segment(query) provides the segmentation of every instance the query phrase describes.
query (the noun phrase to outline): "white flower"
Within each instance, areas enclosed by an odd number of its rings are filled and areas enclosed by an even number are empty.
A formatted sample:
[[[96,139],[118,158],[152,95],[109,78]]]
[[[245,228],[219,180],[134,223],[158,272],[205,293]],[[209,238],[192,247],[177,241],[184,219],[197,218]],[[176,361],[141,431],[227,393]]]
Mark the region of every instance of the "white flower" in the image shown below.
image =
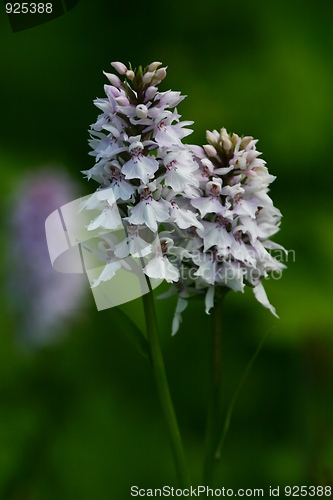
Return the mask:
[[[98,286],[101,282],[105,282],[109,280],[115,275],[116,271],[120,269],[122,267],[121,264],[118,259],[113,259],[115,260],[108,261],[99,277],[95,280],[91,286],[91,288],[94,288]]]
[[[203,221],[203,228],[197,230],[198,235],[203,238],[204,246],[204,252],[205,252],[214,246],[217,246],[219,250],[227,249],[231,247],[234,241],[234,239],[230,233],[226,228],[230,222],[229,220],[225,219],[218,215],[215,222]]]
[[[137,258],[144,257],[150,254],[152,250],[152,245],[139,236],[139,226],[127,226],[127,232],[128,236],[121,242],[117,245],[114,252],[117,257],[122,258],[128,257],[130,255]]]
[[[191,129],[182,128],[193,123],[190,121],[179,122],[180,115],[175,110],[173,113],[169,111],[162,111],[158,108],[153,108],[150,112],[150,114],[154,120],[154,123],[146,128],[143,132],[154,130],[155,141],[157,142],[160,147],[181,146],[181,139],[182,139],[192,133]],[[174,120],[178,123],[173,124]]]
[[[112,230],[117,228],[122,227],[122,223],[118,208],[116,204],[110,205],[106,202],[104,208],[100,215],[96,217],[93,221],[91,221],[87,228],[90,231],[94,230],[100,227],[107,229],[111,229]]]
[[[106,137],[105,134],[99,132],[91,131],[91,135],[92,139],[88,141],[90,145],[95,150],[89,153],[91,156],[96,156],[96,160],[104,160],[104,164],[111,158],[115,156],[119,152],[123,150],[122,146],[119,145],[117,138],[110,134]]]
[[[198,165],[193,160],[192,156],[189,151],[176,149],[175,150],[167,152],[163,155],[163,163],[165,166],[167,172],[163,177],[166,185],[171,187],[176,192],[182,192],[187,186],[199,186],[199,181],[193,174],[194,171],[198,170]]]
[[[163,279],[170,283],[179,280],[179,269],[171,263],[170,263],[167,256],[162,255],[158,255],[152,259],[143,270],[146,275],[151,278],[159,279]]]
[[[216,178],[214,177],[212,181],[207,182],[206,189],[207,197],[201,197],[191,200],[192,207],[198,208],[202,217],[209,213],[214,213],[224,215],[226,215],[227,211],[226,207],[222,205],[220,197],[222,181],[220,178]]]
[[[222,284],[220,285],[226,286],[236,292],[240,291],[243,292],[245,287],[243,280],[246,270],[236,262],[228,261],[224,261],[222,265],[216,274],[216,279],[217,283]]]
[[[157,222],[167,221],[170,217],[169,212],[169,203],[163,200],[158,201],[154,200],[149,185],[147,186],[142,186],[138,189],[141,196],[141,200],[135,207],[131,209],[131,214],[127,221],[131,224],[138,225],[145,224],[151,231],[156,232],[158,228]]]
[[[122,168],[122,172],[125,176],[125,179],[140,179],[143,183],[147,183],[149,179],[152,179],[159,166],[158,162],[154,156],[149,156],[143,155],[144,143],[140,142],[140,136],[139,136],[129,138],[130,144],[128,149],[131,155],[131,159],[124,164]]]
[[[115,200],[116,201],[120,199],[124,201],[129,200],[135,192],[135,188],[128,182],[124,180],[125,178],[121,170],[116,168],[112,164],[109,168],[111,175],[110,181],[111,179],[110,189],[112,189]]]
[[[180,229],[186,229],[194,226],[200,229],[204,229],[202,223],[198,221],[196,214],[193,211],[189,210],[182,209],[177,205],[175,201],[171,201],[171,206],[170,213],[171,217]]]
[[[216,280],[217,268],[217,262],[214,253],[200,253],[199,255],[195,254],[193,256],[193,262],[199,266],[197,270],[195,271],[194,275],[202,277],[207,284],[214,285]]]
[[[158,107],[163,109],[168,108],[173,108],[177,106],[178,106],[178,104],[184,100],[186,96],[182,96],[180,92],[177,92],[169,90],[165,92],[160,92],[158,95]],[[155,96],[155,100],[156,102],[156,98]]]
[[[85,201],[80,205],[80,212],[84,209],[88,210],[92,210],[101,207],[102,209],[109,205],[112,207],[121,196],[126,196],[126,200],[135,192],[131,185],[130,185],[124,181],[123,182],[121,187],[121,179],[118,178],[117,182],[113,183],[106,188],[98,190]],[[105,203],[106,200],[107,206]],[[116,211],[118,210],[116,207]]]

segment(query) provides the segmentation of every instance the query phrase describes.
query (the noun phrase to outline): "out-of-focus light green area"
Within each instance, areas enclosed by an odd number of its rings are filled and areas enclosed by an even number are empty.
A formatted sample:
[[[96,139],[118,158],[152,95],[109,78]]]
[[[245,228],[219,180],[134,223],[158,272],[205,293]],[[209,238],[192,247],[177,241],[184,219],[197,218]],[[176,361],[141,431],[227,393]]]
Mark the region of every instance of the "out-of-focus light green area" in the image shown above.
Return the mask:
[[[0,148],[2,224],[1,244],[0,359],[0,499],[58,500],[129,499],[131,485],[148,488],[176,484],[169,446],[149,365],[129,344],[113,309],[97,312],[91,295],[68,327],[67,338],[28,356],[17,349],[15,338],[15,311],[9,308],[6,278],[16,270],[7,266],[9,201],[26,172],[44,165],[64,165],[79,185],[83,196],[93,191],[97,185],[83,180],[80,171],[93,166],[87,143],[89,124],[95,121],[98,111],[91,102],[96,96],[103,97],[104,71],[110,71],[109,62],[116,60],[146,65],[158,59],[168,66],[168,76],[161,88],[180,90],[189,97],[178,107],[184,119],[196,121],[189,142],[205,144],[205,129],[222,128],[259,139],[258,147],[271,173],[277,177],[270,194],[284,216],[276,240],[290,250],[288,267],[281,280],[269,280],[264,286],[281,319],[277,320],[255,300],[251,291],[241,294],[228,294],[225,307],[223,357],[225,404],[231,397],[241,373],[264,333],[273,329],[238,399],[215,485],[237,488],[266,488],[270,485],[333,484],[333,404],[332,397],[333,365],[332,262],[333,248],[331,186],[332,177],[331,154],[333,66],[332,3],[279,0],[234,3],[215,0],[170,2],[159,5],[82,0],[70,13],[48,24],[12,35],[4,13],[0,18],[1,74],[1,143]],[[208,388],[208,355],[210,318],[204,314],[204,306],[195,300],[186,310],[178,336],[170,338],[175,299],[157,302],[164,353],[172,392],[195,484],[199,484]],[[140,326],[145,326],[140,299],[122,307]]]

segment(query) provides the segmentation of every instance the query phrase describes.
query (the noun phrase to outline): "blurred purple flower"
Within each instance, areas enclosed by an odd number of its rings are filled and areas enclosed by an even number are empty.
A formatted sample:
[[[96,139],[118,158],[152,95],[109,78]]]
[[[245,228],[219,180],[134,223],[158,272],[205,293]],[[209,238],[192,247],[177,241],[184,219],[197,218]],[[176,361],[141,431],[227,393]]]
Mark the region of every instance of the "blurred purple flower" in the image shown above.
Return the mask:
[[[9,232],[11,241],[8,248],[11,253],[9,257],[11,268],[9,280],[10,299],[17,321],[17,329],[21,343],[31,346],[37,346],[51,343],[63,335],[68,328],[71,319],[75,316],[79,310],[86,284],[84,275],[66,274],[60,273],[54,270],[51,263],[47,246],[45,232],[45,220],[53,211],[70,202],[78,197],[77,187],[65,173],[45,168],[29,174],[17,189],[15,197],[11,201],[10,211],[11,215]]]

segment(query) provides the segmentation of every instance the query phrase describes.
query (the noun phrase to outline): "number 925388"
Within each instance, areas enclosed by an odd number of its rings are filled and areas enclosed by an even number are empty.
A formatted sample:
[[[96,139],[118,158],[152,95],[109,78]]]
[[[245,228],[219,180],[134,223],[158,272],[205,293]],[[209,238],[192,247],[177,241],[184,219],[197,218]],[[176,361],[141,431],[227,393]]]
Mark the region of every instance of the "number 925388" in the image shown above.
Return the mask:
[[[6,3],[5,6],[7,14],[44,14],[44,13],[48,14],[52,13],[52,3],[49,2],[47,3],[38,2],[40,3],[21,2],[21,3],[15,2],[17,3]]]

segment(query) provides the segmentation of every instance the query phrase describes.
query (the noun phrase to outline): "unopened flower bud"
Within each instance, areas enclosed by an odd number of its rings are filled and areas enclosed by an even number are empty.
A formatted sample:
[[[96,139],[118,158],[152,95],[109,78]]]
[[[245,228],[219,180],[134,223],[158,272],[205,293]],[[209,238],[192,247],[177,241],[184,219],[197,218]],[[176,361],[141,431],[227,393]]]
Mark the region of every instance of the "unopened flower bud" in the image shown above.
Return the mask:
[[[149,71],[145,73],[142,77],[142,81],[145,85],[146,84],[150,83],[154,75],[154,72],[149,72]]]
[[[250,150],[247,154],[247,162],[250,163],[256,159],[260,154],[261,153],[255,150]]]
[[[245,175],[247,175],[249,177],[253,178],[257,177],[258,173],[257,175],[257,172],[251,169],[247,169],[249,170],[246,170]]]
[[[159,83],[165,78],[167,73],[166,72],[166,68],[159,68],[155,73],[155,75],[153,79],[154,84],[158,84]]]
[[[219,133],[216,130],[212,131],[207,130],[206,133],[206,139],[211,143],[215,143],[219,141],[220,137]]]
[[[116,87],[109,85],[104,85],[104,89],[105,93],[109,96],[109,95],[115,98],[119,97],[120,95],[120,91]]]
[[[113,66],[116,71],[121,75],[124,75],[128,70],[126,66],[123,63],[119,62],[111,62],[111,66]]]
[[[135,74],[132,70],[128,70],[126,73],[126,77],[131,81],[133,81],[135,77]]]
[[[217,156],[217,152],[215,148],[210,144],[206,145],[203,146],[203,147],[206,153],[209,157],[215,157]]]
[[[249,146],[249,144],[253,139],[254,138],[250,136],[246,136],[242,138],[240,145],[240,149],[245,149],[248,144]]]
[[[128,98],[124,96],[120,96],[115,99],[118,105],[123,106],[128,106],[130,103],[128,99],[126,99]]]
[[[113,74],[107,73],[103,71],[104,74],[108,79],[113,86],[120,88],[122,85],[122,83],[119,77],[118,76]]]
[[[231,140],[232,144],[236,145],[237,143],[240,139],[238,135],[239,134],[233,133],[231,137]]]
[[[151,63],[148,67],[148,71],[151,72],[155,72],[158,67],[163,63],[160,62],[155,62]]]
[[[223,149],[227,152],[229,152],[232,146],[232,145],[231,141],[227,138],[224,138],[223,141]]]
[[[151,86],[146,90],[145,95],[147,100],[149,100],[153,98],[156,94],[158,90],[157,87]]]
[[[148,109],[144,104],[140,104],[136,106],[136,114],[138,118],[142,119],[147,118],[148,113]]]

